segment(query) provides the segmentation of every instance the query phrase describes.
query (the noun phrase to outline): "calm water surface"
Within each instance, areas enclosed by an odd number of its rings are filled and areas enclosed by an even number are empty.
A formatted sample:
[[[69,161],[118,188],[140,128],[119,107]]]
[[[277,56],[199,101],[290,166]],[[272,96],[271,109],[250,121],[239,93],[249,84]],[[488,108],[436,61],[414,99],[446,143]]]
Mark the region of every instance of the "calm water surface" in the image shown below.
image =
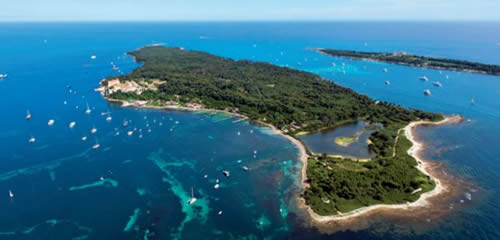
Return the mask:
[[[498,147],[500,131],[500,77],[423,69],[330,57],[310,51],[306,47],[325,47],[377,51],[403,51],[424,55],[464,59],[500,64],[500,25],[496,23],[254,23],[146,23],[114,24],[104,23],[82,24],[26,24],[0,24],[0,73],[8,73],[10,78],[0,81],[0,195],[0,211],[3,215],[0,225],[0,238],[92,239],[245,238],[372,238],[499,239],[500,235],[496,225],[500,223],[499,191],[500,151]],[[459,113],[471,120],[460,125],[419,128],[420,137],[430,145],[424,156],[443,164],[450,173],[478,186],[480,191],[471,191],[472,201],[466,200],[462,209],[454,211],[424,229],[403,224],[379,222],[360,230],[347,230],[331,234],[323,234],[303,224],[301,213],[295,206],[294,197],[300,190],[298,182],[301,165],[298,161],[296,148],[286,140],[248,122],[234,122],[236,118],[208,113],[191,113],[123,108],[107,103],[93,90],[102,78],[117,74],[112,68],[111,61],[125,73],[139,66],[123,53],[153,43],[158,43],[205,51],[231,58],[265,61],[312,72],[378,100],[385,100],[405,106],[448,114]],[[191,189],[198,200],[193,207],[185,203],[191,196]],[[109,123],[100,112],[111,112],[112,119]],[[29,122],[24,119],[28,108],[34,117]],[[423,89],[431,89],[433,94],[430,98],[423,95]],[[426,74],[431,80],[425,83],[417,79]],[[83,114],[87,104],[93,110],[90,115]],[[432,87],[434,80],[443,83],[442,88]],[[223,177],[222,170],[230,170],[231,177]],[[55,126],[47,126],[48,119],[55,119]],[[102,146],[97,150],[90,149],[95,142]],[[28,144],[29,137],[36,137],[36,143]],[[89,134],[92,127],[98,128],[97,134]],[[77,123],[72,130],[67,125],[72,121]],[[122,120],[130,120],[127,127],[122,126]],[[81,141],[81,136],[89,136],[86,142]],[[213,189],[219,179],[220,189]],[[248,166],[250,170],[245,172],[241,166]],[[9,189],[15,195],[9,200]],[[66,86],[71,85],[71,94]]]

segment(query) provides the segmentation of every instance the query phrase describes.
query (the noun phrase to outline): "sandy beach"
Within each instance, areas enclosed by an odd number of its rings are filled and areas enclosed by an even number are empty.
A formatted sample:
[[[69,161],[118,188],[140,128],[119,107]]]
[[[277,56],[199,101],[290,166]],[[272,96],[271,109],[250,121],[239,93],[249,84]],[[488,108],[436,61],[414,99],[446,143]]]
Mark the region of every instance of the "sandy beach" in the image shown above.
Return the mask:
[[[407,210],[413,208],[424,207],[430,205],[429,199],[445,192],[448,188],[440,179],[430,174],[428,169],[430,165],[430,161],[425,161],[418,155],[423,149],[423,144],[416,141],[414,131],[415,127],[422,125],[434,125],[453,124],[461,122],[463,118],[457,115],[453,115],[447,117],[441,121],[437,122],[425,121],[416,121],[409,124],[403,129],[407,138],[413,143],[412,147],[408,150],[408,154],[416,159],[418,164],[417,168],[423,173],[431,177],[435,181],[436,185],[433,190],[423,194],[420,197],[417,201],[411,203],[401,204],[381,204],[364,207],[356,209],[347,213],[337,215],[323,216],[316,214],[310,207],[306,205],[304,199],[299,199],[300,206],[306,209],[311,218],[314,222],[325,223],[337,221],[347,220],[366,215],[377,210],[384,210],[388,209],[393,210]],[[303,170],[302,175],[303,186],[306,186],[305,182],[305,173]],[[305,167],[307,164],[307,160],[303,160]]]
[[[448,188],[441,180],[429,173],[430,161],[423,160],[419,155],[423,148],[423,144],[416,141],[414,128],[420,125],[432,125],[455,124],[462,121],[463,117],[456,115],[451,115],[438,122],[424,121],[416,121],[412,122],[402,129],[406,136],[412,143],[412,147],[408,150],[408,154],[416,159],[418,164],[416,168],[433,179],[436,185],[432,191],[422,194],[418,200],[414,202],[403,204],[381,204],[364,207],[356,209],[347,213],[328,216],[322,216],[315,213],[310,206],[306,205],[303,198],[298,198],[299,207],[304,208],[313,221],[319,223],[325,223],[352,219],[358,217],[380,210],[407,210],[413,208],[424,207],[430,205],[429,199],[445,192]],[[283,136],[295,145],[299,149],[298,157],[302,164],[301,175],[301,179],[302,189],[308,188],[309,184],[306,182],[307,178],[307,165],[309,156],[305,146],[301,141],[291,136],[284,133],[279,129],[272,125],[261,121],[253,121],[258,124],[270,128],[274,134]],[[187,111],[210,112],[220,112],[224,113],[245,119],[251,120],[244,115],[237,113],[221,110],[201,108],[196,108],[184,107],[176,105],[152,106],[141,105],[121,100],[106,98],[110,102],[119,102],[124,107],[148,108],[157,109]]]

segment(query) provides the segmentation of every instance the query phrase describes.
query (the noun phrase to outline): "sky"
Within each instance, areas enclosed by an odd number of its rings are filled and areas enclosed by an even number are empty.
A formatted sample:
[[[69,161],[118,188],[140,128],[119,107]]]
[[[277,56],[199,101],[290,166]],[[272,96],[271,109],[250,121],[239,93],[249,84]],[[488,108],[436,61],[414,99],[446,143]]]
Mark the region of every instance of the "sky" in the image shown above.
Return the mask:
[[[0,21],[14,22],[19,21],[39,21],[43,22],[52,21],[291,21],[349,21],[370,20],[383,21],[388,20],[411,21],[500,21],[500,0],[279,0],[136,0],[0,0]]]

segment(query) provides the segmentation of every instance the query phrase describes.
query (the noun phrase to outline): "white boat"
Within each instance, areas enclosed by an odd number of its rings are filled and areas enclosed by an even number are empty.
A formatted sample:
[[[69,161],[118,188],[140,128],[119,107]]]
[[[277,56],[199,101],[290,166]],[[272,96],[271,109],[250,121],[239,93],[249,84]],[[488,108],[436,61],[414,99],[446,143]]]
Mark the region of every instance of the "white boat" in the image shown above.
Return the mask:
[[[8,74],[0,74],[0,80],[4,79],[8,77]]]
[[[386,80],[385,83],[388,87],[390,84],[391,84],[389,80]]]
[[[69,123],[69,128],[72,128],[70,129],[74,128],[75,124],[76,126],[76,122],[73,121]]]
[[[84,142],[87,140],[87,136],[84,136],[80,139]]]
[[[195,198],[194,195],[194,191],[192,187],[191,191],[192,189],[192,193],[191,198],[186,202],[190,205],[194,204],[197,200],[196,196]]]
[[[437,87],[442,87],[442,84],[438,81],[439,82],[434,82],[433,85]]]
[[[204,178],[207,179],[208,177],[207,173],[206,175],[205,173]]]
[[[389,71],[387,70],[389,69],[385,68],[382,70],[386,73]]]
[[[48,122],[48,126],[53,126],[55,122],[53,119],[50,119]]]
[[[9,191],[9,198],[11,198],[11,200],[14,196],[13,192],[10,190]]]
[[[125,119],[122,123],[123,128],[124,127],[128,126],[128,121],[126,120]]]
[[[425,76],[421,76],[419,79],[423,81],[429,81],[429,78],[428,77],[424,75]]]
[[[225,171],[224,169],[223,174],[225,177],[229,177],[230,176],[230,172],[226,170]]]
[[[95,134],[97,131],[98,130],[94,127],[90,130],[91,134]]]
[[[90,110],[89,106],[87,102],[87,108],[86,106],[85,114],[89,115],[91,112],[91,108]]]
[[[424,95],[429,96],[431,96],[431,91],[429,89],[425,89],[427,90],[424,90]]]
[[[132,136],[133,135],[133,131],[128,131],[127,134],[128,136]]]
[[[238,131],[237,134],[239,136],[242,134]]]
[[[36,141],[37,140],[33,137],[32,137],[29,139],[29,143],[35,143]]]
[[[118,131],[116,131],[115,136],[119,136],[120,134],[120,132]]]
[[[110,122],[112,119],[111,115],[110,117],[109,115],[106,119],[106,121]]]
[[[26,120],[30,120],[32,117],[32,116],[29,110],[27,110],[26,119]]]
[[[218,184],[217,182],[214,186],[214,190],[215,188],[217,190],[220,186],[219,182]]]
[[[221,209],[218,213],[218,215],[222,215],[223,211]]]
[[[90,55],[90,59],[96,59],[97,58],[96,55],[92,55],[91,57]]]
[[[93,145],[92,148],[93,149],[95,150],[99,148],[100,146],[101,145],[97,143]]]
[[[249,168],[247,166],[243,166],[242,169],[246,171],[249,171]]]

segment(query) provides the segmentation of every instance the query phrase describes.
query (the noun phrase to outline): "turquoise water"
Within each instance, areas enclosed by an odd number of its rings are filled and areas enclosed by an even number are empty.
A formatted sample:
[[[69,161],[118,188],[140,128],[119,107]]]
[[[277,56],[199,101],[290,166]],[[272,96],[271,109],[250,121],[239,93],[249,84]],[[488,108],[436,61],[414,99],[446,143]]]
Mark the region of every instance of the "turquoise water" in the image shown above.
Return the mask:
[[[500,130],[500,77],[474,74],[431,70],[329,57],[310,51],[305,47],[324,47],[384,51],[405,51],[417,54],[464,59],[500,64],[500,25],[496,23],[292,23],[121,23],[80,23],[0,24],[0,72],[9,74],[8,78],[0,81],[0,195],[0,211],[3,216],[0,222],[0,238],[92,239],[247,238],[433,238],[437,239],[500,238],[496,224],[500,223],[499,190],[500,151],[498,147]],[[298,181],[301,165],[297,160],[297,150],[291,143],[261,127],[219,114],[178,112],[124,108],[107,103],[93,90],[102,78],[117,73],[109,62],[113,62],[125,73],[139,66],[123,53],[153,43],[160,43],[205,51],[231,58],[260,60],[313,72],[376,99],[447,114],[458,113],[471,120],[460,125],[419,128],[419,136],[429,144],[424,156],[444,165],[447,172],[477,186],[478,190],[470,191],[472,200],[455,198],[464,202],[462,206],[430,224],[425,217],[414,218],[415,224],[398,221],[377,221],[367,227],[326,234],[306,225],[300,210],[296,209],[294,197],[300,191]],[[193,206],[186,205],[192,190],[198,199]],[[107,122],[100,112],[111,112],[112,122]],[[426,83],[417,79],[425,74],[432,80]],[[432,81],[441,81],[443,88],[432,87]],[[29,122],[24,119],[28,108],[33,116]],[[423,95],[423,89],[431,89],[433,95],[429,97]],[[84,114],[87,102],[92,110],[90,115]],[[222,170],[230,170],[230,178],[223,177]],[[102,146],[97,151],[90,148],[97,142]],[[48,119],[55,119],[54,127],[47,126]],[[89,134],[92,127],[98,128],[97,134]],[[36,138],[34,145],[27,142],[31,136]],[[77,123],[72,130],[67,125],[72,121]],[[14,192],[14,199],[9,199],[8,190]],[[122,126],[122,120],[130,120],[127,127]],[[218,178],[221,188],[213,189]],[[244,165],[251,169],[247,172],[240,168]],[[89,136],[86,142],[81,141],[81,136]],[[136,129],[131,137],[125,133]]]

